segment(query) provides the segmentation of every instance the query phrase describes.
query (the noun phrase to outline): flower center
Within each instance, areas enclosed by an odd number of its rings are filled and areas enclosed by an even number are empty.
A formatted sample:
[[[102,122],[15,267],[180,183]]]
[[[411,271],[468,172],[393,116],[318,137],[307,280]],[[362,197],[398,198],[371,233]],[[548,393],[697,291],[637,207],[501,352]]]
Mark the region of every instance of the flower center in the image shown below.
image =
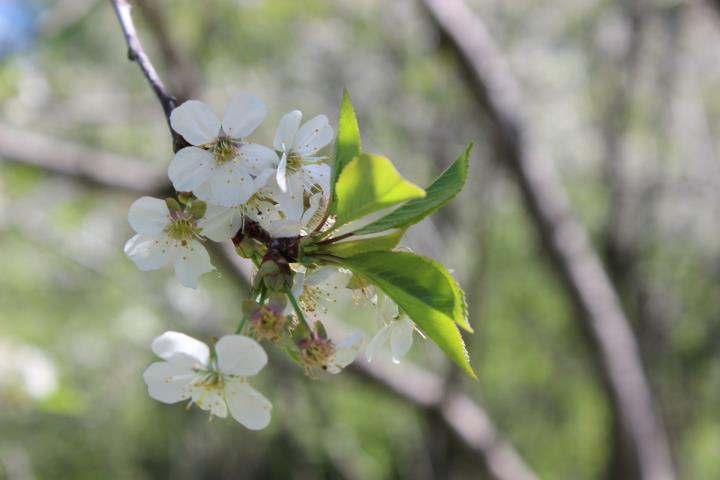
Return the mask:
[[[299,346],[300,352],[300,356],[305,366],[311,368],[315,367],[324,368],[327,362],[335,352],[335,348],[333,344],[329,339],[317,338],[308,338],[301,340]]]
[[[298,301],[302,307],[309,312],[315,312],[318,306],[318,299],[326,297],[325,293],[322,289],[317,286],[311,285],[305,285],[302,292],[298,297]]]
[[[165,229],[165,231],[170,238],[181,241],[186,241],[192,238],[196,228],[196,220],[190,213],[184,212],[179,212],[171,214],[171,222]]]
[[[297,172],[304,164],[302,156],[298,152],[291,151],[287,157],[287,170],[291,172]]]
[[[272,340],[277,340],[281,338],[284,329],[285,319],[280,309],[270,306],[263,306],[251,316],[252,327],[254,332],[259,339]]]
[[[196,381],[194,385],[196,387],[203,388],[207,390],[220,389],[224,389],[224,379],[223,375],[219,372],[215,370],[207,370],[205,374]]]
[[[237,152],[237,142],[232,138],[222,135],[217,138],[216,142],[212,145],[211,150],[218,164],[223,164],[234,159]]]

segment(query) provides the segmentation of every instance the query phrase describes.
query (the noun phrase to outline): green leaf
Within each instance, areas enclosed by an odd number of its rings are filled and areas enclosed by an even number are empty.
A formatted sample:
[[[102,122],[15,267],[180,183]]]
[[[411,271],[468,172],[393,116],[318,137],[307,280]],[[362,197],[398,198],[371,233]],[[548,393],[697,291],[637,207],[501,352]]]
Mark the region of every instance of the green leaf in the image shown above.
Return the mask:
[[[335,187],[336,199],[336,219],[335,226],[337,227],[369,214],[408,200],[425,197],[425,191],[402,177],[389,160],[381,156],[362,154],[353,159],[343,170],[338,179]]]
[[[383,235],[378,235],[370,237],[346,240],[319,246],[318,253],[325,253],[344,258],[362,253],[374,251],[388,251],[393,249],[399,242],[405,232],[405,229],[398,229]]]
[[[337,262],[362,276],[385,292],[448,356],[474,378],[475,374],[470,364],[463,340],[457,325],[462,325],[466,330],[471,330],[466,318],[464,294],[447,270],[440,264],[430,259],[406,252],[375,251],[356,255]]]
[[[461,191],[467,178],[468,164],[473,145],[471,143],[465,150],[426,190],[426,197],[410,201],[390,213],[354,232],[358,234],[367,234],[379,232],[394,228],[408,227],[420,221],[445,205]]]
[[[335,160],[332,173],[333,200],[335,198],[334,187],[341,172],[353,159],[360,154],[361,148],[361,141],[358,123],[347,89],[343,89],[343,96],[340,108],[337,132],[336,149]]]

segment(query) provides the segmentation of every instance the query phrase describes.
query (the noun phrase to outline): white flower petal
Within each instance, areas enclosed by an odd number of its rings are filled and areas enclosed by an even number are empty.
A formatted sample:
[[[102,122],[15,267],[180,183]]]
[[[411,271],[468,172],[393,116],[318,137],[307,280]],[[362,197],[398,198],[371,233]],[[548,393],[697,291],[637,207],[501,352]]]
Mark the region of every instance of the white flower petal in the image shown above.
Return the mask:
[[[267,355],[261,345],[253,339],[242,335],[225,335],[215,344],[215,350],[217,353],[219,371],[226,375],[236,375],[244,377],[255,375],[267,364]]]
[[[261,172],[257,174],[254,180],[256,191],[263,189],[267,186],[270,180],[275,174],[275,169],[269,169]],[[273,205],[273,209],[275,204],[271,204],[267,202],[263,202],[264,204]],[[273,179],[273,185],[275,182]]]
[[[307,122],[299,129],[295,138],[294,149],[303,156],[309,155],[313,155],[332,141],[334,132],[329,123],[328,118],[324,115],[318,115]]]
[[[196,373],[184,367],[166,362],[155,362],[147,368],[143,374],[143,378],[148,387],[148,393],[151,398],[167,404],[175,403],[186,399],[190,397],[188,385],[197,377]]]
[[[387,340],[391,332],[390,327],[392,326],[389,324],[382,327],[378,332],[371,340],[367,346],[365,351],[367,360],[369,363],[374,358],[378,350]]]
[[[212,399],[211,408],[211,414],[217,416],[221,418],[226,418],[228,413],[227,405],[223,396],[218,391],[217,397]]]
[[[400,363],[401,358],[405,356],[411,347],[413,342],[414,323],[409,318],[405,317],[396,321],[392,325],[390,338],[391,344],[392,358],[394,363]]]
[[[197,280],[199,276],[214,269],[210,261],[210,257],[205,248],[198,240],[189,240],[186,245],[178,248],[175,256],[174,267],[176,275],[183,286],[190,288],[197,288]]]
[[[308,178],[310,183],[318,185],[327,196],[330,192],[330,182],[331,170],[329,165],[323,163],[321,164],[304,165],[302,168],[302,173]]]
[[[267,111],[263,102],[258,98],[250,94],[244,93],[234,96],[228,106],[222,122],[222,128],[227,135],[233,138],[239,138],[244,137],[250,134],[260,125],[267,115]]]
[[[309,276],[304,272],[297,272],[293,278],[293,285],[291,291],[294,297],[297,298],[302,294]]]
[[[208,410],[214,415],[223,418],[227,417],[227,407],[224,398],[222,389],[218,388],[203,386],[199,386],[191,389],[191,395],[193,403],[203,410],[207,411]]]
[[[243,216],[242,209],[238,207],[225,207],[213,205],[208,205],[206,212],[204,217],[198,221],[198,227],[202,229],[202,235],[216,242],[222,242],[233,238],[241,227],[243,222]]]
[[[213,141],[219,134],[221,125],[220,121],[210,107],[203,102],[195,100],[188,100],[173,110],[170,116],[170,122],[173,129],[187,140],[192,145],[199,146]]]
[[[303,214],[301,219],[300,224],[303,228],[308,228],[309,224],[317,212],[319,208],[322,197],[322,193],[318,192],[310,197],[309,201],[309,205]]]
[[[295,138],[302,118],[302,112],[295,110],[284,115],[279,122],[273,144],[275,150],[288,152],[293,147]]]
[[[281,219],[270,222],[269,224],[263,223],[265,229],[273,238],[281,238],[294,237],[300,235],[301,225],[294,221]]]
[[[287,220],[300,224],[304,210],[304,189],[300,175],[289,175],[288,180],[287,191],[279,191],[275,198],[278,203],[278,207],[282,212]]]
[[[253,179],[245,168],[235,161],[230,161],[217,167],[210,178],[209,181],[211,192],[211,203],[227,207],[237,206],[245,203],[256,191]]]
[[[249,429],[254,430],[260,430],[264,428],[269,424],[271,417],[272,404],[263,395],[246,383],[239,379],[234,379],[226,382],[225,397],[230,412],[234,419]]]
[[[179,332],[172,331],[168,331],[154,339],[151,347],[154,354],[166,361],[176,366],[189,370],[195,368],[203,368],[207,366],[210,354],[208,346],[204,343],[194,338]]]
[[[213,155],[209,151],[193,146],[183,148],[177,152],[168,167],[168,176],[172,183],[176,191],[180,191],[184,192],[193,191],[211,176],[216,165],[216,161]]]
[[[334,276],[339,273],[339,269],[334,267],[321,267],[312,270],[307,276],[307,279],[304,281],[309,285],[316,285],[324,283]]]
[[[333,299],[343,292],[352,276],[351,272],[346,270],[342,270],[332,267],[323,267],[315,270],[310,274],[306,280],[306,284],[311,285],[315,285],[329,299]]]
[[[334,355],[326,367],[329,373],[337,374],[355,360],[364,340],[364,334],[361,332],[356,332],[336,343]]]
[[[213,199],[211,190],[209,182],[204,182],[194,189],[193,192],[197,198],[205,202],[209,205],[212,204]]]
[[[128,219],[131,226],[137,233],[148,235],[159,235],[169,222],[169,211],[165,202],[159,199],[145,196],[138,199],[131,205],[128,215]]]
[[[376,319],[380,325],[390,324],[394,321],[399,311],[397,305],[389,298],[383,294],[378,294],[376,300],[377,309],[376,311],[377,315]]]
[[[243,143],[238,149],[238,159],[242,165],[246,167],[253,175],[259,175],[268,170],[274,170],[279,162],[279,158],[276,152],[268,147],[262,145],[250,143]]]
[[[281,159],[279,163],[276,175],[276,180],[277,184],[282,192],[287,192],[288,188],[287,183],[287,153],[283,152]]]
[[[174,248],[170,243],[168,238],[164,235],[158,236],[151,236],[140,234],[136,234],[125,243],[124,250],[125,255],[133,261],[140,270],[145,271],[158,269],[167,264],[171,258]]]

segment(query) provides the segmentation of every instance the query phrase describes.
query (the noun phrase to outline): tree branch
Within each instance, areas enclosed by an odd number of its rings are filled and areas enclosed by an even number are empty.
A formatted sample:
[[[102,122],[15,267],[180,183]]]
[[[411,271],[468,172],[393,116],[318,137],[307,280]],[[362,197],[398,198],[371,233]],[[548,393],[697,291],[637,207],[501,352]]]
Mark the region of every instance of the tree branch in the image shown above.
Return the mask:
[[[590,243],[585,229],[572,215],[567,195],[553,164],[541,155],[527,137],[524,121],[521,117],[522,103],[519,88],[498,48],[481,20],[460,0],[422,0],[431,18],[463,63],[470,83],[491,124],[497,159],[506,165],[520,188],[525,206],[555,269],[577,311],[585,334],[594,351],[596,362],[604,378],[614,416],[619,420],[638,463],[641,478],[647,480],[670,480],[675,477],[670,450],[662,423],[656,414],[651,390],[643,369],[636,340],[620,304],[617,294]]]
[[[0,158],[35,166],[54,173],[76,178],[95,185],[145,194],[149,192],[160,193],[169,190],[167,178],[162,172],[156,171],[146,162],[135,158],[104,152],[80,145],[51,138],[0,124]]]
[[[128,59],[137,63],[148,83],[154,92],[163,109],[173,141],[173,147],[175,152],[187,144],[184,139],[171,128],[169,119],[172,111],[177,105],[177,101],[175,97],[171,95],[160,78],[154,66],[145,52],[137,34],[131,13],[131,6],[127,0],[110,0],[116,14],[125,38],[128,49]]]
[[[177,48],[168,30],[162,8],[162,4],[156,0],[136,0],[135,5],[147,23],[149,32],[152,36],[162,56],[163,64],[165,68],[169,73],[168,79],[174,93],[180,103],[194,97],[198,88],[200,74],[184,53]]]

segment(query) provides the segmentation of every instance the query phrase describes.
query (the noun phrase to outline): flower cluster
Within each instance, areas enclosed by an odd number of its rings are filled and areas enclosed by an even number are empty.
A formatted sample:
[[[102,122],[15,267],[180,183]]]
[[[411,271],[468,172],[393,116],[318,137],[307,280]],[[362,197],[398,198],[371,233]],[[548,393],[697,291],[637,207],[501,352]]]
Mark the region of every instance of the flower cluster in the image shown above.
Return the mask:
[[[247,140],[267,116],[266,106],[254,96],[245,94],[234,97],[221,120],[206,103],[190,100],[177,107],[170,116],[171,127],[188,142],[169,163],[168,174],[178,197],[163,199],[143,197],[133,202],[127,219],[136,233],[125,245],[124,252],[141,270],[155,270],[171,263],[181,285],[196,289],[200,275],[215,270],[205,245],[232,240],[238,254],[254,263],[256,273],[236,334],[223,336],[211,347],[180,332],[166,332],[153,342],[152,351],[164,361],[154,363],[143,374],[151,397],[167,404],[186,400],[219,417],[231,416],[249,429],[262,429],[270,422],[271,403],[246,382],[267,364],[267,355],[258,341],[273,342],[282,348],[312,376],[319,372],[339,373],[355,359],[365,340],[360,331],[338,341],[330,339],[319,317],[342,291],[354,290],[356,298],[368,299],[376,305],[381,329],[367,347],[367,358],[369,362],[379,346],[389,338],[395,363],[409,351],[416,326],[399,307],[359,275],[333,262],[338,256],[327,248],[345,235],[334,234],[335,215],[331,208],[333,171],[321,151],[333,141],[334,131],[325,115],[318,115],[303,124],[301,111],[293,111],[281,117],[271,147]]]

